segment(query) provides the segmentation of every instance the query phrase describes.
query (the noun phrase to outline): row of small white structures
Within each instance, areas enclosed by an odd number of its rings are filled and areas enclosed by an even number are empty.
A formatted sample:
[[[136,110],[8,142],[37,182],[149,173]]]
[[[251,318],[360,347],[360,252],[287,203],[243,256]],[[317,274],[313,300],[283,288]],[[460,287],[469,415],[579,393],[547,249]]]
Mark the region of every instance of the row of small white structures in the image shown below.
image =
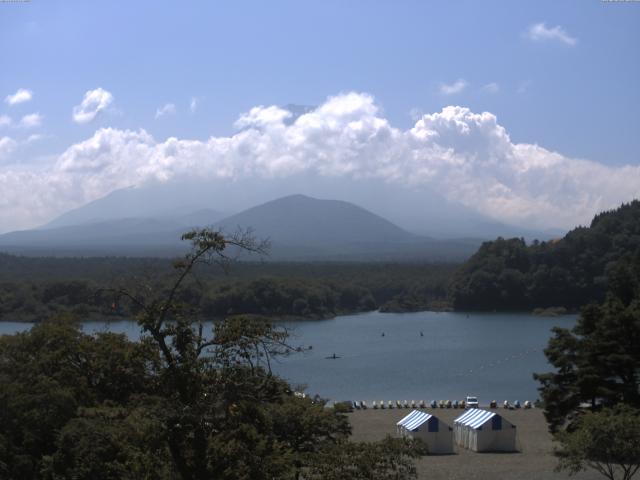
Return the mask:
[[[453,428],[435,416],[415,409],[397,423],[397,429],[399,434],[406,437],[422,439],[427,445],[428,451],[435,454],[448,454],[454,452],[454,439],[458,446],[478,452],[500,451],[505,452],[516,451],[516,427],[501,416],[495,412],[478,409],[472,409],[455,419]]]

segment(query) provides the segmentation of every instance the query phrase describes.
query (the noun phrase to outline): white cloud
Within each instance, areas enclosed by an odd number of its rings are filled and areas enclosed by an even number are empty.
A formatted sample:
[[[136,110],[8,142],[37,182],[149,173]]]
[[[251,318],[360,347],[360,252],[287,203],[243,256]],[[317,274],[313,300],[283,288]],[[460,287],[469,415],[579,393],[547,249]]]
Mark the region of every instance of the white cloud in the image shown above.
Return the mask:
[[[484,92],[491,93],[495,93],[499,92],[500,88],[497,82],[492,82],[483,86],[482,89]]]
[[[43,117],[40,113],[33,113],[31,114],[24,115],[20,121],[19,126],[25,128],[33,128],[41,125]]]
[[[175,105],[171,103],[168,103],[156,110],[155,118],[158,119],[166,115],[172,115],[176,113],[176,109]]]
[[[14,95],[9,95],[5,98],[5,102],[11,106],[22,103],[27,102],[31,100],[33,96],[33,92],[27,89],[19,88]]]
[[[550,28],[544,23],[537,23],[531,25],[524,35],[529,39],[536,42],[551,41],[557,41],[569,46],[574,46],[578,43],[578,39],[569,35],[562,27],[558,25]]]
[[[423,110],[421,108],[415,107],[409,111],[409,116],[414,122],[420,119],[424,114]]]
[[[198,105],[198,100],[196,97],[192,97],[190,101],[190,106],[189,104],[190,111],[193,115],[197,109]]]
[[[41,140],[47,137],[46,135],[40,134],[33,134],[29,136],[26,141],[27,144],[36,142]]]
[[[4,137],[0,137],[0,162],[3,162],[15,149],[18,143],[11,138],[6,136]],[[1,192],[0,195],[1,197]]]
[[[367,181],[383,182],[394,187],[438,194],[499,220],[529,227],[569,227],[589,221],[594,213],[640,196],[640,165],[610,166],[587,160],[570,158],[537,145],[513,143],[506,130],[491,112],[475,113],[464,107],[448,106],[437,112],[421,116],[409,130],[394,128],[383,116],[370,94],[346,93],[327,99],[323,104],[290,122],[291,113],[276,106],[256,107],[241,115],[236,123],[239,131],[232,136],[212,137],[204,141],[170,138],[160,142],[143,130],[98,129],[90,138],[71,146],[52,163],[37,170],[0,169],[0,226],[31,226],[46,221],[54,215],[96,199],[116,189],[156,181],[169,181],[189,178],[239,182],[259,181],[263,184],[291,179],[346,179],[356,189]]]
[[[97,89],[87,91],[84,96],[81,104],[74,107],[72,118],[77,123],[83,124],[93,121],[99,113],[105,110],[113,101],[113,95],[109,92],[101,88],[95,88]]]
[[[12,123],[12,118],[7,115],[0,115],[0,128],[10,126]]]
[[[459,93],[463,91],[469,84],[463,79],[458,79],[457,81],[451,84],[441,84],[439,90],[441,94],[446,95],[450,95]]]

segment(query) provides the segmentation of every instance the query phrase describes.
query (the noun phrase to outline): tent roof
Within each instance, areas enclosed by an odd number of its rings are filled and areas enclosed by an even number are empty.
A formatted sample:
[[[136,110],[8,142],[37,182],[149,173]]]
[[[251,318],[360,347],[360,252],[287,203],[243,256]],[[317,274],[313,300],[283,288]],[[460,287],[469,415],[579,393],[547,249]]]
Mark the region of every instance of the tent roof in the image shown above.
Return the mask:
[[[497,415],[497,413],[479,409],[471,409],[459,417],[454,420],[454,424],[460,424],[475,429],[479,428],[492,418]]]
[[[411,431],[415,431],[419,427],[433,417],[433,416],[427,413],[416,410],[414,410],[403,418],[398,422],[397,421],[397,426],[401,426]]]

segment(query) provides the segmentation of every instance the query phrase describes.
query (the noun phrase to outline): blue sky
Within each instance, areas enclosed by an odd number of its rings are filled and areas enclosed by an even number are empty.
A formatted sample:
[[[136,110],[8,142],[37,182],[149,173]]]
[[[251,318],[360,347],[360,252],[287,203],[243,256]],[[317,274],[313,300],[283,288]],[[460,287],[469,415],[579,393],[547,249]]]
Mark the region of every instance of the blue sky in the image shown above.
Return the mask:
[[[400,130],[411,129],[420,113],[438,113],[443,107],[459,105],[476,112],[492,112],[515,144],[535,144],[573,159],[586,159],[611,167],[639,165],[640,125],[637,112],[640,102],[640,2],[564,1],[509,2],[499,1],[335,1],[134,2],[114,1],[92,2],[34,0],[28,3],[0,4],[0,99],[24,89],[32,91],[31,100],[11,105],[5,100],[0,107],[6,125],[0,128],[0,136],[17,142],[3,163],[21,169],[55,159],[73,145],[86,140],[102,127],[148,131],[158,142],[172,136],[182,139],[204,139],[234,135],[238,115],[260,105],[322,105],[328,97],[354,91],[374,96],[378,115]],[[100,87],[110,94],[111,103],[90,122],[74,123],[71,113],[87,92]],[[37,125],[19,127],[22,117],[38,112]],[[175,105],[157,119],[157,111],[167,104]]]

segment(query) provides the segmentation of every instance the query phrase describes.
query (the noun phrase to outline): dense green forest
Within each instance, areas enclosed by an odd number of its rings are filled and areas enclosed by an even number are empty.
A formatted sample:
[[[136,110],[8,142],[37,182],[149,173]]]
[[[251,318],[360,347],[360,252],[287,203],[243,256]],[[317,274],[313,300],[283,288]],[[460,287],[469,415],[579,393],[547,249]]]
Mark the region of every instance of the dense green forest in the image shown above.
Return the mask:
[[[380,308],[385,311],[409,311],[446,308],[447,285],[455,266],[451,264],[363,263],[265,263],[236,262],[227,272],[210,265],[199,266],[180,294],[206,318],[220,318],[230,314],[259,314],[272,317],[303,318],[326,318],[341,314],[368,311]],[[129,286],[166,289],[173,269],[167,259],[113,258],[50,258],[20,257],[2,254],[0,258],[0,320],[38,320],[57,313],[70,312],[82,318],[132,317],[136,312],[129,306],[118,303],[105,289]]]
[[[455,274],[449,289],[450,301],[456,310],[526,310],[551,307],[563,307],[574,310],[590,302],[603,302],[611,271],[619,259],[626,255],[633,255],[640,250],[640,201],[636,200],[611,211],[604,212],[595,216],[589,227],[578,227],[561,239],[547,242],[534,242],[528,246],[523,239],[498,239],[484,244]]]

